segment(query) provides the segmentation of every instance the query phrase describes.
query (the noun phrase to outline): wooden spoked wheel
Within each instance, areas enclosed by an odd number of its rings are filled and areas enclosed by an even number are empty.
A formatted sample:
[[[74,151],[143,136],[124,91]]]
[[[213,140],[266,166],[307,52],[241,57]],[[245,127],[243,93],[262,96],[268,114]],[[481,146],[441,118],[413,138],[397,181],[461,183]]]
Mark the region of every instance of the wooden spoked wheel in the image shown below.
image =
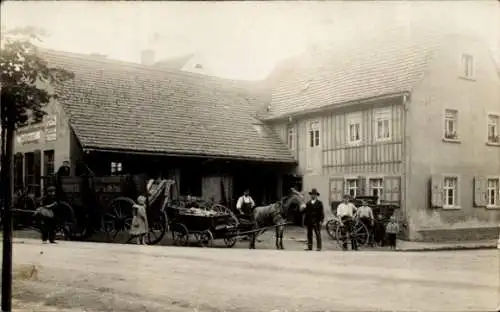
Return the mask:
[[[237,239],[239,235],[239,231],[237,230],[232,230],[234,231],[229,231],[224,238],[224,242],[226,247],[230,248],[234,247],[237,241]]]
[[[336,231],[336,236],[338,244],[341,246],[345,243],[344,242],[350,243],[351,237],[356,241],[358,247],[364,247],[368,244],[369,240],[369,231],[367,227],[362,223],[358,221],[355,221],[353,226],[352,233],[350,233],[351,236],[349,236],[345,227],[340,222],[338,225]]]
[[[167,230],[167,216],[165,212],[161,212],[159,216],[156,220],[154,220],[152,224],[149,224],[149,231],[146,236],[146,244],[150,245],[154,245],[159,243],[163,238],[164,237]]]
[[[336,240],[337,238],[337,229],[339,226],[339,221],[335,219],[332,219],[327,222],[325,227],[327,232],[327,233],[332,240]]]
[[[199,242],[202,247],[212,247],[213,243],[213,235],[211,231],[210,230],[206,230],[197,234],[198,237],[197,238]]]
[[[103,228],[107,235],[108,241],[112,242],[129,241],[130,237],[129,233],[131,228],[132,220],[132,208],[135,203],[130,198],[126,198],[117,198],[112,201],[103,217]]]
[[[172,234],[172,238],[174,245],[181,246],[185,246],[188,244],[189,240],[189,232],[187,228],[184,224],[180,223],[175,223],[170,226],[170,229]]]

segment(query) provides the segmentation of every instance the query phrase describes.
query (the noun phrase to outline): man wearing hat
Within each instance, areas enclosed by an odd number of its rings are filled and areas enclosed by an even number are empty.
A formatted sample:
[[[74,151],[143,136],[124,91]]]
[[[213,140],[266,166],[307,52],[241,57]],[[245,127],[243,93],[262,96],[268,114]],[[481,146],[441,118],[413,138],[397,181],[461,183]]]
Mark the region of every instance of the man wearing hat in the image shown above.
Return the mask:
[[[35,212],[35,215],[39,218],[40,226],[41,237],[43,243],[47,243],[47,240],[54,244],[57,228],[57,220],[55,215],[55,211],[57,207],[56,192],[56,188],[53,186],[49,186],[47,189],[47,195],[43,198],[42,203],[43,206],[38,208]]]
[[[337,216],[341,221],[346,230],[346,234],[351,238],[351,244],[352,250],[357,250],[357,243],[354,237],[351,236],[353,225],[353,219],[357,209],[356,209],[355,205],[350,202],[350,196],[346,194],[343,198],[343,202],[338,205],[337,210]],[[347,240],[343,241],[343,249],[346,250],[348,249]]]
[[[373,234],[374,218],[372,209],[365,200],[361,200],[361,205],[357,210],[356,215],[363,224],[367,227],[369,234],[369,243],[372,247],[373,245]]]
[[[321,231],[321,225],[324,220],[324,215],[323,204],[318,198],[320,194],[314,187],[309,194],[311,196],[311,200],[307,202],[305,210],[305,218],[304,222],[307,228],[307,240],[308,248],[305,250],[312,250],[313,240],[313,231],[316,237],[317,249],[319,252],[322,248]]]

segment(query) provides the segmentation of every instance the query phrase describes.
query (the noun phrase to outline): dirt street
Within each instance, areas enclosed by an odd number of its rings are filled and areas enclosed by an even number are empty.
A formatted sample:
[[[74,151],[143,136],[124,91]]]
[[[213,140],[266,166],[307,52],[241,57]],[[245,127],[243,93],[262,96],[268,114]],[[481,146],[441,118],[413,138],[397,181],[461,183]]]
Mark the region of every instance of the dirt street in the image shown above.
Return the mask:
[[[79,311],[266,311],[367,311],[372,310],[465,311],[494,310],[499,304],[499,250],[412,253],[368,251],[350,252],[327,251],[319,252],[231,249],[122,245],[91,243],[62,242],[57,245],[43,245],[35,240],[25,240],[25,244],[16,244],[14,262],[17,270],[35,265],[37,269],[36,276],[29,278],[16,278],[15,298],[24,301],[36,301],[65,309],[86,308]]]

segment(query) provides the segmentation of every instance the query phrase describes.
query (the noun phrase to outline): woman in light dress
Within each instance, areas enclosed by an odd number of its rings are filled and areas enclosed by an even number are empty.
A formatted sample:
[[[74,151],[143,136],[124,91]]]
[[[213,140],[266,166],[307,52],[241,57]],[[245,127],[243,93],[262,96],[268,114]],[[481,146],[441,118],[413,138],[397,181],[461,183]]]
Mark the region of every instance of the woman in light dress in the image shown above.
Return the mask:
[[[145,237],[148,232],[148,224],[146,210],[146,198],[141,195],[137,198],[137,204],[133,205],[133,215],[132,224],[130,232],[130,236],[136,237],[137,244],[145,245]]]

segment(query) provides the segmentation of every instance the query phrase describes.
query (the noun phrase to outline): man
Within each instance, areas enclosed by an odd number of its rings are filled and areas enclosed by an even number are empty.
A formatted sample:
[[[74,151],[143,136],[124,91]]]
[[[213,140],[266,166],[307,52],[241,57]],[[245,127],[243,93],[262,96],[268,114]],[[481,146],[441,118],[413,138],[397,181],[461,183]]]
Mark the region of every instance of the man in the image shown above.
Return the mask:
[[[313,231],[316,238],[317,247],[317,251],[321,251],[322,247],[321,232],[321,226],[324,219],[324,215],[323,204],[318,198],[320,194],[314,187],[309,194],[311,196],[311,200],[307,202],[305,210],[305,218],[304,222],[307,228],[307,243],[308,245],[306,250],[312,250],[313,242]]]
[[[236,207],[240,214],[245,216],[249,221],[251,224],[251,228],[253,231],[256,227],[256,226],[253,214],[253,208],[255,207],[255,203],[254,200],[250,197],[250,193],[248,189],[246,189],[243,194],[244,195],[240,196],[237,202]],[[255,247],[256,235],[254,234],[250,236],[250,244],[249,248],[251,249],[255,249]]]
[[[52,244],[56,244],[55,239],[57,227],[57,220],[55,215],[55,211],[57,204],[55,193],[55,187],[51,186],[47,188],[47,195],[43,198],[42,203],[43,206],[37,209],[35,213],[38,217],[40,221],[40,229],[42,237],[42,241],[45,245],[48,239]]]
[[[337,210],[337,216],[341,221],[344,228],[346,232],[347,237],[350,237],[352,250],[357,250],[357,243],[354,237],[351,235],[354,223],[353,219],[357,209],[350,201],[350,195],[344,195],[343,202],[338,205]],[[347,238],[343,243],[343,249],[346,250],[348,249]]]
[[[374,218],[372,209],[368,205],[368,203],[364,200],[361,201],[361,205],[357,210],[356,215],[363,224],[367,227],[369,235],[369,242],[370,246],[373,246],[373,232]]]

